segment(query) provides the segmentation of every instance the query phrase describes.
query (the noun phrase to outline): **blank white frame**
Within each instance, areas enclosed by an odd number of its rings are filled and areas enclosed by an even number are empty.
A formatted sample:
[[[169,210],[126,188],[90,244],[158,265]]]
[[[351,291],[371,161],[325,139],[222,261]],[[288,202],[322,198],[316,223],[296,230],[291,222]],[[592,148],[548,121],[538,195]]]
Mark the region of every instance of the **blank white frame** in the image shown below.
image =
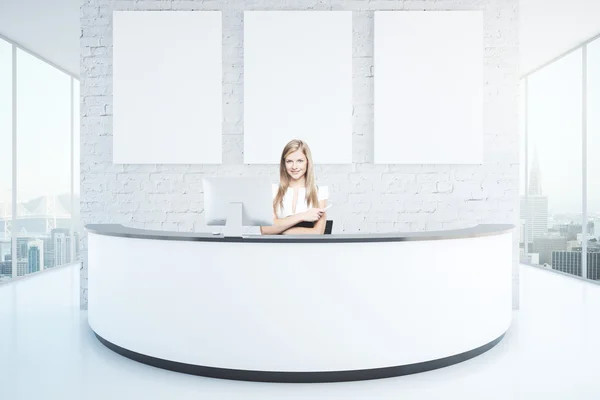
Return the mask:
[[[376,11],[374,18],[374,160],[376,164],[483,164],[483,18],[482,11]]]
[[[222,22],[221,11],[114,11],[113,19],[113,162],[133,164],[218,164],[222,161]]]
[[[348,164],[352,162],[352,11],[245,11],[244,16],[244,163],[249,164],[277,164],[284,146],[290,139],[300,139],[309,143],[315,164]]]

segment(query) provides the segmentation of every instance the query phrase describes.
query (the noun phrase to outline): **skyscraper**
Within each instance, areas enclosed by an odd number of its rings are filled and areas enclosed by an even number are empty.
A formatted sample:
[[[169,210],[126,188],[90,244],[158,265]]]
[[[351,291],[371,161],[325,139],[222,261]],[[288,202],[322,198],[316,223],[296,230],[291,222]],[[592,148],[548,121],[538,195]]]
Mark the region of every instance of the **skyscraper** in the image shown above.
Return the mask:
[[[43,261],[44,268],[50,268],[54,266],[54,246],[52,237],[43,237],[41,240],[43,241],[44,257],[44,263]]]
[[[25,258],[24,260],[17,260],[17,276],[22,276],[27,274],[28,272],[28,263]]]
[[[17,260],[23,260],[27,258],[28,246],[28,242],[33,238],[27,237],[18,237],[17,240]]]
[[[44,243],[43,241],[38,239],[39,240],[30,240],[28,243],[28,273],[36,272],[40,271],[44,269],[44,248],[43,250]]]
[[[28,273],[31,273],[40,271],[40,257],[41,253],[39,248],[36,246],[32,246],[29,248],[28,255]]]
[[[526,220],[526,239],[528,243],[533,243],[534,239],[544,236],[548,231],[548,197],[542,194],[541,175],[537,154],[535,150],[530,176],[527,196],[521,196],[520,218]]]
[[[579,276],[581,276],[582,264],[582,255],[581,248],[576,251],[552,251],[552,268],[564,272]],[[593,280],[600,280],[600,252],[594,251],[588,251],[587,256],[587,278]]]
[[[11,254],[6,254],[0,264],[1,266],[1,273],[4,275],[11,276],[12,274],[12,258]]]
[[[54,254],[54,261],[53,266],[58,266],[70,262],[70,244],[71,238],[69,229],[62,228],[52,229],[51,234],[52,239]]]
[[[12,243],[10,238],[6,239],[4,239],[0,240],[0,261],[4,261],[4,259],[5,255],[10,254],[11,254],[12,249],[11,248]]]
[[[540,237],[533,238],[533,244],[531,252],[538,253],[539,255],[539,264],[552,264],[552,256],[554,252],[568,249],[567,248],[567,238],[556,234],[547,234]]]
[[[537,148],[535,148],[534,153],[528,186],[528,195],[542,195],[541,174],[541,170],[540,172],[538,157]]]
[[[69,233],[69,235],[65,237],[65,248],[66,252],[65,257],[65,263],[70,263],[71,261],[71,249],[72,241],[72,237]]]

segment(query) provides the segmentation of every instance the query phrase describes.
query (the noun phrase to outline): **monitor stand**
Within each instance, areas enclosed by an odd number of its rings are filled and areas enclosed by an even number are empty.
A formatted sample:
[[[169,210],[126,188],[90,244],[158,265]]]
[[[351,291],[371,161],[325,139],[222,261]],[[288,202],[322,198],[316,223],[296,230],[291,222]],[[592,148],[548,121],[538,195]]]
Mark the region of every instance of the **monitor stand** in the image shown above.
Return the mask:
[[[224,231],[224,237],[242,237],[242,222],[243,204],[240,202],[233,202],[229,204],[227,218]]]

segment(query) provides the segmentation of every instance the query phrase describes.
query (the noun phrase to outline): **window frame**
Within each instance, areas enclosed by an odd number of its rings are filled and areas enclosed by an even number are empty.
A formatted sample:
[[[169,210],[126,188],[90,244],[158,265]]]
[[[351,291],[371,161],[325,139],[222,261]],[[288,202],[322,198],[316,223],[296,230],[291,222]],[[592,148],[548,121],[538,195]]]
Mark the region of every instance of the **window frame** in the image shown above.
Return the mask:
[[[524,231],[523,238],[523,246],[526,260],[529,253],[528,228],[530,215],[528,211],[529,207],[529,173],[528,169],[529,161],[529,148],[528,115],[529,109],[528,105],[529,97],[528,79],[541,70],[553,64],[574,52],[581,50],[581,119],[581,123],[582,189],[582,213],[581,224],[582,228],[581,265],[581,278],[588,280],[587,261],[588,248],[587,237],[588,225],[590,221],[588,213],[588,145],[587,141],[588,131],[588,60],[587,53],[589,44],[600,40],[600,35],[597,35],[553,59],[539,67],[521,76],[521,83],[524,89],[524,94],[522,114],[524,118],[524,146],[519,150],[524,152],[524,160],[525,164],[524,171],[525,177],[524,181],[525,187],[524,197],[526,206]]]
[[[12,94],[12,136],[11,140],[12,144],[12,153],[11,158],[12,172],[12,181],[11,216],[10,220],[11,232],[11,279],[18,278],[17,239],[17,235],[13,231],[17,224],[17,190],[18,186],[17,155],[17,137],[18,133],[17,118],[18,114],[17,103],[18,96],[17,77],[18,72],[17,65],[17,50],[22,51],[38,59],[49,66],[68,76],[70,83],[70,138],[69,143],[70,185],[71,218],[69,230],[72,238],[69,250],[71,262],[77,262],[75,251],[76,247],[75,240],[75,233],[79,225],[79,221],[75,220],[81,215],[76,209],[81,206],[75,203],[75,179],[80,180],[74,176],[75,171],[74,160],[76,151],[75,146],[75,124],[79,122],[80,116],[75,116],[76,104],[80,100],[74,96],[75,84],[80,85],[79,77],[49,61],[41,56],[33,52],[10,39],[0,34],[0,40],[8,43],[12,47],[11,56]]]

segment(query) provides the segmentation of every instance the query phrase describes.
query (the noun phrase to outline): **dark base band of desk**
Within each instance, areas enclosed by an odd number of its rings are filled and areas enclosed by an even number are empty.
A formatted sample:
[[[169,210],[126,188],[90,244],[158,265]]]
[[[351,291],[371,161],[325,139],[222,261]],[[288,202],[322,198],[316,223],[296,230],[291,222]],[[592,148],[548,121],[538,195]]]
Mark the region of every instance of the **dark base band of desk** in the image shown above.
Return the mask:
[[[295,383],[325,383],[355,381],[388,378],[418,373],[442,368],[471,359],[489,350],[501,341],[505,334],[486,344],[475,349],[459,354],[435,360],[400,366],[359,370],[337,371],[303,372],[256,371],[210,367],[177,362],[156,358],[125,349],[110,342],[94,332],[99,341],[107,347],[117,353],[132,360],[152,366],[177,372],[213,378],[247,381],[262,382]]]

